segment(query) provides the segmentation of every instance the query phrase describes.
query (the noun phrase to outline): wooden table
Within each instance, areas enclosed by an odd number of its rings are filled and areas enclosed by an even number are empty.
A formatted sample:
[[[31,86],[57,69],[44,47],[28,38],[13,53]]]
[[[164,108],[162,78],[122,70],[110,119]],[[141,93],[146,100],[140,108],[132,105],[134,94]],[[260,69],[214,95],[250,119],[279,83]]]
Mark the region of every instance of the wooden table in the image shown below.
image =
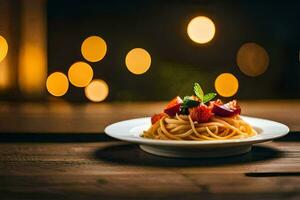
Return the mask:
[[[0,104],[0,128],[1,132],[0,155],[0,199],[166,199],[238,199],[265,199],[300,199],[300,146],[299,119],[300,103],[296,101],[262,101],[260,102],[243,102],[244,113],[281,121],[289,125],[293,132],[286,137],[279,140],[254,146],[251,152],[241,156],[213,159],[173,159],[154,156],[143,152],[135,145],[113,140],[101,134],[103,127],[109,123],[123,119],[148,115],[159,110],[163,103],[117,104],[84,104],[80,105],[58,104]]]
[[[23,104],[9,103],[0,103],[0,132],[5,133],[79,133],[102,133],[106,125],[122,120],[132,118],[149,116],[155,113],[161,112],[166,103],[167,102],[147,103],[114,103],[92,104],[80,104],[74,105],[64,102],[46,103],[27,103]],[[289,101],[285,100],[281,100],[279,101],[241,101],[242,114],[257,117],[266,118],[284,123],[288,125],[292,131],[300,131],[300,100]]]

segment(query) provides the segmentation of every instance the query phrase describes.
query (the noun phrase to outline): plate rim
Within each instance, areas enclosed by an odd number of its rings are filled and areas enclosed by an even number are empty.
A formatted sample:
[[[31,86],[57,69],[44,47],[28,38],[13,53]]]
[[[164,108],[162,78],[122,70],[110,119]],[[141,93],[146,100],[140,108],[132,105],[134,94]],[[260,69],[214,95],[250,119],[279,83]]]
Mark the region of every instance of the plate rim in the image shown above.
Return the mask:
[[[244,139],[217,140],[193,141],[186,140],[182,141],[174,140],[158,140],[139,137],[125,137],[117,136],[110,131],[113,127],[127,123],[139,120],[143,121],[144,120],[149,120],[150,123],[150,117],[142,117],[119,121],[111,124],[105,127],[104,132],[109,136],[116,139],[123,141],[134,143],[147,145],[164,146],[184,146],[189,147],[187,146],[194,147],[194,146],[201,147],[205,147],[210,146],[215,147],[236,146],[243,145],[260,143],[276,139],[284,136],[288,134],[290,130],[288,126],[282,123],[275,121],[267,119],[247,116],[241,115],[241,117],[247,120],[248,119],[252,120],[265,121],[269,123],[273,123],[279,126],[283,129],[282,133],[281,133],[276,136],[269,137],[263,138],[257,138],[256,136]],[[262,128],[259,125],[258,128]],[[133,128],[135,127],[130,127]]]

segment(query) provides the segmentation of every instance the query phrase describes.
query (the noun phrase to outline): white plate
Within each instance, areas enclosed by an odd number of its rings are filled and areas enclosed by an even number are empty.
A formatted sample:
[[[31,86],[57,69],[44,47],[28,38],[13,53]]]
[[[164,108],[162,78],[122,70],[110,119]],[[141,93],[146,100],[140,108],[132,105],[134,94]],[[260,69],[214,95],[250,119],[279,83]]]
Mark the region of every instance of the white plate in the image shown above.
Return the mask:
[[[285,125],[280,123],[264,119],[242,116],[242,118],[256,129],[258,133],[258,135],[244,139],[217,140],[201,141],[188,141],[166,140],[159,140],[142,138],[140,135],[151,126],[150,118],[140,118],[123,121],[109,125],[104,130],[106,134],[114,138],[125,141],[140,144],[141,149],[149,153],[162,156],[173,157],[187,157],[191,158],[202,157],[221,157],[242,154],[250,151],[253,144],[269,141],[284,136],[289,132],[289,128]]]

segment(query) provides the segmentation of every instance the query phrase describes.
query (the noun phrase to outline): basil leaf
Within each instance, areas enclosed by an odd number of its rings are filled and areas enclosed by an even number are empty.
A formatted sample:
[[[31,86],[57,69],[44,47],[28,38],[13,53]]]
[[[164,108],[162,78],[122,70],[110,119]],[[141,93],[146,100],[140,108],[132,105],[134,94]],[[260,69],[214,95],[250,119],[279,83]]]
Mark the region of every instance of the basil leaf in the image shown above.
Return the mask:
[[[183,102],[184,107],[190,108],[198,106],[200,103],[199,101],[191,100],[192,99],[187,99],[187,100]]]
[[[203,102],[204,94],[204,93],[201,87],[198,83],[195,83],[194,86],[194,92],[197,97]]]
[[[209,102],[211,100],[218,94],[215,93],[208,93],[204,95],[203,99],[203,103]]]
[[[198,106],[200,103],[201,102],[194,100],[189,98],[191,97],[187,96],[185,98],[184,96],[183,102],[181,106],[181,114],[187,114],[185,115],[189,114],[189,113],[188,109],[191,108]]]

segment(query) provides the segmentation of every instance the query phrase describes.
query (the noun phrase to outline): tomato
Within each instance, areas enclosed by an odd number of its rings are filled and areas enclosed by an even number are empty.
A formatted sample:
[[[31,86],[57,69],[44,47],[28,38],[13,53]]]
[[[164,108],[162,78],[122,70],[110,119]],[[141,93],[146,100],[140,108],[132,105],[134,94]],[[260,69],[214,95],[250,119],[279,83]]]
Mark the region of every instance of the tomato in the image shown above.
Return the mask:
[[[151,118],[151,123],[154,124],[158,121],[163,117],[165,116],[165,113],[160,113],[158,114],[154,114]]]
[[[200,105],[198,106],[190,109],[190,116],[193,121],[196,121],[200,123],[208,122],[209,120],[213,115],[210,108],[205,105]]]
[[[226,104],[214,104],[212,108],[212,112],[215,114],[219,116],[226,117],[231,117],[237,115],[239,115],[241,113],[241,109],[236,100],[232,100],[234,101],[231,101]]]
[[[209,108],[212,109],[214,105],[223,105],[223,102],[219,99],[218,99],[214,101],[210,101],[209,104]]]
[[[165,109],[166,109],[170,108],[179,104],[182,104],[183,103],[182,99],[178,96],[176,97],[170,101],[167,105]]]
[[[164,110],[164,113],[168,114],[170,116],[174,116],[178,113],[180,112],[180,108],[182,103],[183,103],[182,99],[178,96],[176,97],[170,102],[169,102]]]

